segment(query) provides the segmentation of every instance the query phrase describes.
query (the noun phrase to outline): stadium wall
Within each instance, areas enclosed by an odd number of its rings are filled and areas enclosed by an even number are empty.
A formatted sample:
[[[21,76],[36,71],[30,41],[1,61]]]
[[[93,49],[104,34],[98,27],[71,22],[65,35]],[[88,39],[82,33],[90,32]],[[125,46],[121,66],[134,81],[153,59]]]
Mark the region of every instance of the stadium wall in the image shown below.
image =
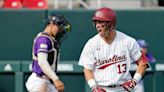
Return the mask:
[[[80,55],[82,49],[87,40],[91,37],[97,33],[91,21],[92,15],[94,11],[92,10],[87,11],[85,10],[26,10],[0,10],[0,43],[1,41],[0,49],[1,47],[0,54],[0,92],[26,92],[24,84],[28,77],[31,72],[29,68],[31,61],[31,54],[33,39],[37,33],[41,31],[44,27],[44,21],[48,14],[53,11],[60,15],[65,15],[72,24],[72,31],[69,35],[67,39],[63,42],[61,49],[61,63],[71,63],[66,67],[72,67],[70,66],[77,67],[70,71],[66,71],[67,69],[62,70],[58,73],[66,83],[67,87],[65,92],[84,92],[84,91],[88,92],[87,86],[83,77],[82,69],[77,66],[77,62]],[[163,36],[164,32],[164,17],[163,19],[164,14],[164,10],[117,10],[117,29],[130,35],[136,38],[136,39],[141,38],[146,40],[149,44],[150,51],[153,53],[157,60],[157,65],[164,62],[163,52],[164,42]],[[144,78],[145,82],[145,88],[146,92],[162,92],[163,88],[162,85],[164,82],[163,74],[163,70],[156,70],[156,68],[152,68],[154,69],[148,72]],[[77,84],[77,80],[79,86],[75,87]],[[72,84],[70,86],[70,79]],[[75,61],[75,65],[74,62],[69,61]]]

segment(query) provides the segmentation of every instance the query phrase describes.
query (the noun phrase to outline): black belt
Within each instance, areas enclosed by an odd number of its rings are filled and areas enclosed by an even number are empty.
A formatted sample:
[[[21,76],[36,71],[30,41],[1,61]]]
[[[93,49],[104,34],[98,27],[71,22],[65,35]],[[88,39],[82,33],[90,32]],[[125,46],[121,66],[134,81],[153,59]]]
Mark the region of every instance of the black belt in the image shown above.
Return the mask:
[[[122,87],[122,85],[110,85],[106,87],[114,88],[118,87]]]
[[[107,86],[101,86],[103,87],[107,87],[111,88],[122,87],[122,85],[109,85]]]

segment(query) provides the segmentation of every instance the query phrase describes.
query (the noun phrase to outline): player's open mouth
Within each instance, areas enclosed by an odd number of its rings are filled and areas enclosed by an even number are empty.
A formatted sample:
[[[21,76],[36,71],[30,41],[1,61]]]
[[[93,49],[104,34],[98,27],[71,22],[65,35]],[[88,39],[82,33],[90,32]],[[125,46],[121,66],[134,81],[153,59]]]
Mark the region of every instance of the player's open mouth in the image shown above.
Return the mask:
[[[102,37],[104,37],[104,34],[101,32],[99,32],[99,35]]]

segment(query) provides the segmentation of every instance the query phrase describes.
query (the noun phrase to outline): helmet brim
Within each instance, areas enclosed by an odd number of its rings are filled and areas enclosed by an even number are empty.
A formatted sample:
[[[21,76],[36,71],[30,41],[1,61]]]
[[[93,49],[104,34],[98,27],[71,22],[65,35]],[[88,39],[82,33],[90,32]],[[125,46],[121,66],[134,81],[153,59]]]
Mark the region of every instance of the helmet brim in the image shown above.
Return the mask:
[[[95,17],[91,19],[93,20],[91,21],[101,21],[108,22],[112,20],[100,18],[99,17]]]

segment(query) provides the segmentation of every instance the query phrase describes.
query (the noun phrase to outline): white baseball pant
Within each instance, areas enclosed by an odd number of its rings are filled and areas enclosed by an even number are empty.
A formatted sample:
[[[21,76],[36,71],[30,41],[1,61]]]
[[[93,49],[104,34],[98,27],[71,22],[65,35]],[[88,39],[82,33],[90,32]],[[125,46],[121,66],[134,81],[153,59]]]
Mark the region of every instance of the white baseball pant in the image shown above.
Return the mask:
[[[26,83],[26,87],[29,92],[41,92],[39,91],[43,89],[44,91],[46,88],[47,92],[58,92],[54,85],[51,83],[47,77],[38,77],[36,73],[32,73],[28,79]]]

